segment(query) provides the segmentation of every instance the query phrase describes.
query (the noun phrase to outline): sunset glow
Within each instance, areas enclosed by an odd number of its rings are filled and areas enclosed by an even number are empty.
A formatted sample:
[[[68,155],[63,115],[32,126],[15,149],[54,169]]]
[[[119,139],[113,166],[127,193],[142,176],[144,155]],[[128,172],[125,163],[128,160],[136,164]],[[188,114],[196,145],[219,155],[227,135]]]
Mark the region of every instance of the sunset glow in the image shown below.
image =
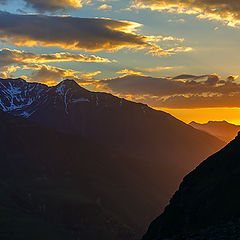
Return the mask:
[[[191,123],[189,122],[194,121],[201,123],[207,123],[209,120],[214,121],[222,121],[224,120],[237,125],[240,125],[240,108],[207,108],[203,109],[160,109],[167,112],[171,114],[177,118],[187,123]]]
[[[25,0],[17,1],[1,0],[0,25],[0,78],[13,78],[20,77],[30,81],[37,81],[52,86],[67,78],[73,79],[81,85],[90,90],[108,92],[120,97],[147,104],[153,108],[165,110],[185,122],[195,121],[204,122],[211,120],[226,120],[233,123],[239,123],[240,93],[239,68],[238,63],[240,59],[238,52],[240,51],[239,41],[240,35],[239,24],[240,20],[239,1],[233,0],[227,2],[223,0],[210,2],[206,0],[180,1],[175,0],[167,1],[163,0],[105,1],[75,0],[47,1]],[[18,11],[24,6],[24,14]]]

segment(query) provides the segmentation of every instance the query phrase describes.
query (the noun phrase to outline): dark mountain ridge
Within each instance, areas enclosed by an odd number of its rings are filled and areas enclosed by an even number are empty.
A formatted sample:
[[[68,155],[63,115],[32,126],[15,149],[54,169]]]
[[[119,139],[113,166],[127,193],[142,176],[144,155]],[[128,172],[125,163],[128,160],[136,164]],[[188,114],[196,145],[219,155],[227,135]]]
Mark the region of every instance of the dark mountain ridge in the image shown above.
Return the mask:
[[[239,188],[240,178],[240,164],[239,160],[240,152],[240,132],[238,136],[225,147],[202,163],[193,171],[185,177],[178,190],[173,197],[162,215],[152,222],[148,231],[143,240],[178,239],[239,239],[240,233],[239,223],[240,215],[240,192]]]
[[[0,114],[9,118],[18,120],[27,126],[23,128],[17,121],[15,133],[6,120],[1,126],[6,133],[1,135],[3,143],[5,138],[9,139],[4,145],[3,152],[6,157],[2,163],[7,165],[6,159],[16,159],[17,167],[13,168],[15,172],[11,173],[6,172],[6,176],[15,175],[20,176],[26,172],[27,182],[31,182],[31,172],[37,172],[41,169],[46,170],[47,166],[51,165],[51,171],[40,175],[44,180],[46,175],[54,175],[53,186],[44,185],[43,189],[51,189],[55,188],[59,191],[51,196],[51,207],[59,194],[64,195],[62,185],[70,186],[65,181],[65,177],[70,172],[71,179],[70,184],[76,187],[68,195],[73,196],[81,194],[94,197],[95,204],[93,209],[99,209],[104,198],[104,214],[109,213],[106,218],[120,226],[127,225],[127,229],[132,229],[129,233],[124,226],[121,231],[108,237],[107,231],[103,231],[104,239],[118,239],[122,233],[134,235],[143,232],[148,222],[161,212],[184,175],[190,171],[206,157],[221,148],[224,143],[216,138],[193,128],[164,112],[152,109],[146,105],[125,100],[106,93],[91,92],[81,87],[75,82],[71,80],[66,80],[52,87],[37,83],[29,83],[21,79],[1,79],[0,84],[0,109],[14,116]],[[98,220],[90,219],[97,226],[98,221],[105,223],[100,216]],[[88,228],[86,232],[88,239],[91,233]],[[75,205],[67,201],[66,205],[70,206]],[[78,213],[74,207],[70,207],[72,211]],[[12,148],[11,139],[16,147]],[[31,165],[32,161],[36,162],[36,166]],[[107,230],[106,224],[100,225]],[[77,230],[78,234],[83,231]],[[4,125],[8,126],[6,131]],[[31,129],[32,123],[35,127]],[[70,214],[68,209],[66,214]]]
[[[142,158],[159,158],[161,152],[162,159],[177,151],[181,155],[187,155],[190,147],[192,152],[197,151],[197,143],[202,142],[202,153],[199,158],[205,157],[221,147],[223,143],[215,138],[201,132],[194,130],[186,124],[178,120],[169,114],[161,111],[157,111],[143,104],[131,102],[124,99],[119,98],[107,93],[91,92],[81,87],[72,80],[66,80],[52,87],[37,83],[29,83],[20,79],[13,80],[9,79],[5,80],[0,80],[0,108],[5,111],[13,115],[23,116],[42,124],[52,127],[64,132],[78,134],[99,143],[114,147],[126,152]],[[162,150],[169,146],[173,147],[172,151],[168,151],[167,156]],[[184,135],[184,142],[182,140]]]

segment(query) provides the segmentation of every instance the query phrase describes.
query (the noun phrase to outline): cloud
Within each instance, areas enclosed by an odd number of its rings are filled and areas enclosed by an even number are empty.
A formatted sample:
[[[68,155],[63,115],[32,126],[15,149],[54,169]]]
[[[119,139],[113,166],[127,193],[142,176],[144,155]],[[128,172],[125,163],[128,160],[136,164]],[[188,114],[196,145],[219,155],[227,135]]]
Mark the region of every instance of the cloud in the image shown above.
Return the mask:
[[[63,80],[68,79],[72,79],[83,85],[88,85],[88,84],[93,82],[94,81],[93,77],[101,73],[101,71],[91,72],[83,72],[77,71],[70,69],[65,69],[51,66],[43,64],[42,65],[36,64],[31,64],[33,65],[28,65],[23,68],[25,69],[29,69],[33,70],[30,75],[26,76],[22,76],[27,80],[33,82],[38,82],[43,83],[49,85],[53,85]]]
[[[97,83],[97,88],[101,90],[110,92],[119,96],[127,98],[131,100],[144,102],[154,107],[161,108],[159,107],[170,108],[194,108],[217,107],[240,107],[240,85],[236,80],[236,76],[229,76],[227,79],[223,80],[216,74],[212,74],[210,75],[195,76],[191,75],[181,75],[174,78],[155,78],[139,75],[126,75],[124,76],[106,80],[102,80]]]
[[[16,66],[3,66],[1,67],[0,65],[0,78],[9,78],[13,76],[12,73],[16,72],[19,67],[18,66],[14,67]]]
[[[84,5],[82,4],[87,4],[91,2],[90,0],[22,0],[24,1],[26,6],[35,10],[42,13],[44,12],[48,12],[65,11],[71,9],[75,9],[80,8]],[[8,4],[6,3],[11,1],[9,0],[0,0],[0,4]]]
[[[64,69],[51,66],[42,63],[69,61],[92,62],[110,62],[109,60],[104,58],[98,57],[93,55],[89,57],[79,54],[64,53],[48,54],[38,54],[16,50],[2,49],[0,52],[0,78],[5,78],[14,77],[13,73],[19,69],[24,70],[31,70],[30,76],[21,76],[30,81],[41,82],[50,85],[52,85],[61,80],[68,78],[74,79],[78,81],[80,77],[83,79],[91,79],[102,71],[91,72],[93,73],[86,73],[69,69]]]
[[[101,71],[95,71],[97,72],[83,73],[81,74],[81,78],[86,79],[93,79],[93,77],[99,74],[101,74]]]
[[[178,19],[169,19],[168,22],[177,22],[184,23],[186,21],[182,18]]]
[[[115,73],[119,74],[123,74],[124,76],[127,75],[143,75],[141,74],[143,73],[132,70],[126,69],[124,69]]]
[[[0,49],[0,69],[2,78],[13,77],[12,73],[17,71],[17,69],[29,69],[34,70],[30,78],[26,77],[32,81],[37,81],[50,83],[54,83],[60,79],[69,78],[75,78],[80,75],[84,78],[88,76],[88,78],[96,75],[96,73],[82,73],[69,69],[67,70],[46,65],[42,63],[59,62],[75,61],[86,62],[97,62],[101,63],[110,62],[110,60],[92,55],[92,56],[87,57],[83,55],[79,54],[72,54],[67,52],[63,53],[47,54],[38,54],[16,50],[4,49]],[[74,75],[78,73],[78,76]]]
[[[23,51],[6,49],[0,49],[0,68],[5,66],[14,65],[24,65],[36,63],[39,64],[39,63],[60,62],[76,61],[79,62],[91,62],[104,63],[108,63],[111,61],[110,60],[96,56],[92,55],[88,57],[81,54],[74,54],[66,52],[51,54],[37,54]]]
[[[79,72],[69,69],[64,69],[50,66],[46,65],[32,65],[31,67],[36,70],[32,72],[32,74],[27,78],[31,81],[44,83],[50,85],[61,80],[68,78],[76,78]]]
[[[142,68],[135,68],[142,71],[151,73],[152,72],[159,72],[165,70],[170,70],[174,68],[175,67],[170,67],[156,66],[157,67]]]
[[[225,23],[230,26],[236,27],[240,26],[240,0],[180,0],[182,1],[176,0],[135,0],[132,7],[139,8],[150,8],[151,10],[166,11],[175,13],[193,14],[197,16],[198,18],[205,19],[221,21]]]
[[[136,31],[141,25],[133,22],[113,20],[111,19],[69,17],[34,15],[20,15],[4,12],[0,12],[0,41],[4,44],[13,44],[19,46],[54,46],[66,49],[74,49],[90,51],[113,50],[118,50],[124,48],[145,49],[150,53],[156,55],[168,55],[169,52],[156,45],[153,38],[135,33]],[[175,49],[172,49],[169,53],[174,54]]]
[[[100,6],[99,5],[98,10],[108,10],[112,9],[112,6],[110,5],[104,4]]]

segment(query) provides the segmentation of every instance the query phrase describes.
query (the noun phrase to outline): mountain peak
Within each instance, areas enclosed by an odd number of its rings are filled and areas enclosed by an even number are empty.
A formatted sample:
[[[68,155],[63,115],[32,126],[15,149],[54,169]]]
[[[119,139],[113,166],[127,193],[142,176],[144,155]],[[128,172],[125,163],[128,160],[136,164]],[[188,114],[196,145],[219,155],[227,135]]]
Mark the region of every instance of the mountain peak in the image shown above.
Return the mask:
[[[80,86],[75,80],[71,79],[66,79],[62,81],[56,86],[61,85],[62,85],[70,87],[80,87]]]
[[[65,86],[66,88],[79,89],[77,90],[81,89],[86,92],[90,92],[88,90],[78,84],[75,80],[71,79],[66,79],[62,81],[58,84],[55,86]]]

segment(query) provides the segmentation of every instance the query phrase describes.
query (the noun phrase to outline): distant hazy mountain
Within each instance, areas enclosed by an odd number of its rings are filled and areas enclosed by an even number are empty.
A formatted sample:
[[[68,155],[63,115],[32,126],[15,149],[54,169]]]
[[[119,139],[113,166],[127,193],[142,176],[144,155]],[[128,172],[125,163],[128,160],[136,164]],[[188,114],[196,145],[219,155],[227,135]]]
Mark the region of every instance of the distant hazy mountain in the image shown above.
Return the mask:
[[[226,142],[229,142],[234,139],[240,129],[240,126],[229,123],[226,121],[210,121],[207,123],[203,124],[197,123],[193,121],[189,125],[199,130],[205,131],[206,132]]]
[[[65,80],[56,86],[50,87],[37,83],[29,83],[21,79],[0,80],[0,108],[7,113],[17,116],[23,117],[48,127],[34,130],[26,128],[19,128],[19,123],[15,124],[17,129],[23,134],[30,134],[29,138],[20,135],[16,132],[1,134],[3,140],[7,135],[9,140],[5,153],[9,160],[13,155],[20,167],[25,158],[31,164],[34,160],[35,165],[31,165],[30,170],[33,166],[35,171],[41,167],[41,161],[54,166],[49,175],[58,173],[57,177],[61,184],[57,182],[51,186],[61,192],[53,192],[53,199],[51,204],[57,200],[59,193],[62,197],[62,185],[74,186],[69,195],[75,199],[75,194],[83,194],[85,199],[85,191],[91,190],[88,194],[98,202],[97,206],[103,206],[104,214],[110,214],[113,223],[121,226],[125,223],[130,232],[143,232],[149,221],[160,213],[179,184],[183,176],[193,169],[205,158],[220,149],[225,144],[213,136],[195,129],[164,112],[152,109],[146,105],[132,102],[104,93],[91,92],[81,87],[75,82],[71,80]],[[78,180],[68,183],[62,182],[71,170]],[[27,166],[23,169],[19,167],[14,168],[20,177],[25,173],[28,178],[30,173]],[[95,216],[95,214],[86,212],[86,216]],[[15,150],[15,146],[23,144],[21,148]],[[120,234],[116,233],[113,239],[118,239]],[[52,192],[49,185],[44,185],[43,189],[48,188]],[[67,210],[72,204],[65,203]],[[76,209],[72,208],[72,214],[77,213]],[[56,169],[60,163],[61,171]],[[56,131],[60,138],[55,137]],[[42,178],[47,174],[41,173]],[[100,217],[96,221],[103,221]],[[108,239],[105,234],[103,239]],[[68,168],[65,163],[70,164]],[[105,229],[107,225],[101,226]]]
[[[219,152],[211,156],[192,172],[185,177],[179,189],[170,201],[170,205],[166,207],[164,213],[151,224],[148,232],[143,239],[148,240],[175,239],[211,239],[215,240],[222,239],[239,239],[240,233],[240,227],[239,223],[240,219],[240,190],[239,186],[240,182],[240,134]]]

